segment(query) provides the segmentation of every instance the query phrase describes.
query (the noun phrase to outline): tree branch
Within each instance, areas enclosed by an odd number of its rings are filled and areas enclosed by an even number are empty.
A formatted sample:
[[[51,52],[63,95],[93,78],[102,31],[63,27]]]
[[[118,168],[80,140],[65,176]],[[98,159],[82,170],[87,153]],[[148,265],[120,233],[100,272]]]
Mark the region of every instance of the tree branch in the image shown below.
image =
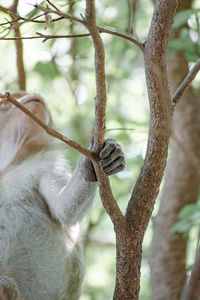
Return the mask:
[[[1,5],[0,6],[0,11],[4,12],[5,13],[10,15],[9,8],[6,8]]]
[[[95,111],[95,127],[94,144],[94,148],[93,150],[97,157],[102,148],[104,143],[104,137],[106,126],[105,122],[106,104],[107,99],[106,90],[105,62],[105,58],[103,42],[102,42],[99,31],[96,25],[95,8],[94,0],[86,0],[86,16],[84,20],[84,24],[88,29],[92,38],[95,50],[95,62],[96,84]],[[113,223],[116,230],[125,222],[125,220],[113,196],[108,177],[102,172],[97,162],[94,165],[99,185],[100,193],[103,204]]]
[[[71,147],[78,151],[87,157],[93,160],[94,162],[95,158],[93,154],[90,150],[86,149],[79,144],[56,131],[48,126],[42,121],[37,117],[28,109],[14,98],[11,94],[7,92],[5,95],[0,93],[0,100],[1,98],[3,102],[7,102],[6,101],[10,102],[21,110],[26,114],[34,121],[46,131],[49,135],[58,139],[67,144]]]
[[[21,38],[21,34],[18,22],[16,20],[14,15],[18,13],[17,12],[18,0],[15,0],[12,7],[10,9],[13,14],[11,14],[12,20],[13,20],[13,24],[12,26],[14,30],[15,34],[16,40],[17,59],[17,62],[18,78],[20,90],[26,90],[26,79],[24,63],[23,58],[23,43]]]
[[[32,19],[27,19],[16,15],[16,19],[17,21],[22,20],[24,20],[24,22],[19,24],[21,25],[25,22],[30,22],[45,23],[45,21],[36,20],[36,18],[40,17],[40,16],[51,13],[56,14],[60,16],[60,18],[54,19],[50,22],[54,22],[64,18],[69,20],[78,22],[82,24],[84,24],[84,20],[80,19],[81,18],[74,17],[64,13],[61,11],[56,7],[56,9],[54,10],[45,8],[45,10],[44,14],[37,16]],[[144,44],[138,41],[129,35],[118,32],[104,28],[100,26],[97,26],[98,29],[100,33],[105,33],[120,37],[127,40],[131,42],[137,46],[143,51],[144,51]],[[9,9],[3,8],[5,7],[0,6],[0,10],[1,10],[10,15],[10,13]],[[12,21],[0,24],[0,26],[3,25],[9,24],[14,22]],[[40,6],[36,6],[37,9],[40,9],[44,11],[44,7]],[[5,38],[6,41],[7,40],[15,40],[15,38]],[[73,37],[77,37],[82,36],[88,36],[86,35],[80,35],[78,34],[79,35]],[[20,39],[29,39],[29,37],[23,37]],[[36,38],[38,37],[30,37],[30,39]],[[0,38],[0,40],[3,40],[4,38]],[[56,38],[56,36],[55,36],[51,38]]]
[[[127,40],[128,40],[133,43],[137,46],[143,51],[144,49],[144,44],[138,41],[132,37],[128,35],[124,34],[111,30],[98,26],[96,26],[99,30],[100,33],[107,33],[113,35],[118,36]],[[60,16],[69,20],[78,22],[82,24],[84,24],[85,20],[72,16],[69,15],[64,13],[57,8],[55,9],[57,10],[47,9],[45,7],[45,12],[47,13],[51,13],[56,14]],[[44,8],[40,6],[37,6],[37,8],[44,10]]]
[[[200,60],[199,58],[191,70],[181,84],[177,90],[174,94],[172,98],[172,102],[175,106],[176,105],[182,96],[187,90],[190,86],[191,83],[196,76],[200,70]]]
[[[83,34],[66,35],[48,35],[37,32],[36,31],[37,36],[21,37],[14,37],[10,38],[4,37],[0,38],[0,40],[23,40],[40,39],[44,39],[43,42],[45,42],[50,39],[65,38],[72,38],[83,37],[90,36],[90,34],[89,33]]]
[[[24,66],[23,57],[23,45],[21,39],[21,35],[18,22],[18,18],[15,17],[17,13],[18,0],[14,0],[13,3],[13,5],[9,8],[5,8],[2,6],[0,6],[0,10],[8,14],[12,18],[11,27],[9,28],[14,29],[15,33],[16,40],[17,60],[17,67],[19,78],[19,86],[21,90],[25,90],[26,88],[26,79]]]
[[[111,30],[109,30],[105,28],[98,26],[96,27],[98,28],[100,33],[106,33],[116,36],[120,37],[127,40],[131,42],[137,46],[143,51],[144,51],[144,44],[138,41],[129,35],[124,34]]]

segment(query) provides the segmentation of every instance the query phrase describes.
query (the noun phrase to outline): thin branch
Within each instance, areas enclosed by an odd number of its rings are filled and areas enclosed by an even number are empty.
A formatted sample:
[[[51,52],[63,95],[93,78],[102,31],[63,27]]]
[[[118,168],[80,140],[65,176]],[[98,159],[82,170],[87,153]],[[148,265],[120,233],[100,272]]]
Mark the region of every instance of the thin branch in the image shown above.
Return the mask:
[[[23,59],[23,45],[21,39],[21,35],[17,18],[15,16],[17,13],[17,9],[19,0],[14,0],[13,3],[13,5],[9,8],[5,8],[1,6],[0,5],[0,10],[1,10],[6,13],[9,14],[12,19],[12,23],[11,24],[10,29],[14,29],[15,34],[16,40],[17,60],[17,66],[19,81],[19,86],[21,90],[25,90],[26,88],[26,80],[24,64]]]
[[[21,39],[17,39],[16,42],[17,62],[17,66],[18,76],[19,86],[20,90],[26,90],[26,77],[24,64],[23,55],[23,43]],[[13,21],[12,27],[14,30],[16,39],[17,38],[21,38],[21,34],[18,22],[15,17],[16,13],[17,15],[18,3],[19,2],[18,0],[14,0],[12,7],[10,9],[11,13],[10,15]]]
[[[106,90],[105,62],[104,46],[98,29],[96,25],[95,7],[94,0],[86,0],[86,17],[84,20],[85,25],[88,29],[91,35],[93,42],[95,50],[95,61],[96,83],[95,111],[95,128],[94,143],[94,147],[93,151],[98,155],[103,146],[104,142],[104,137],[106,126],[105,121],[106,103],[107,99]],[[97,162],[95,162],[94,165],[99,185],[100,195],[104,206],[112,221],[114,225],[116,230],[125,223],[125,219],[122,214],[114,198],[110,185],[109,179],[101,170]]]
[[[0,40],[23,40],[40,39],[44,39],[43,42],[45,42],[45,41],[50,39],[65,38],[72,38],[83,37],[90,36],[90,34],[89,33],[83,34],[66,35],[47,35],[37,32],[36,33],[38,36],[21,37],[15,37],[9,38],[5,37],[4,39],[4,37],[0,38]]]
[[[51,13],[56,14],[60,16],[60,18],[54,19],[50,22],[54,22],[64,18],[69,20],[78,22],[82,24],[84,24],[84,20],[64,13],[61,11],[56,7],[55,10],[49,9],[47,9],[41,6],[36,6],[37,9],[45,10],[44,14],[40,15],[41,16],[47,14]],[[144,44],[138,41],[129,35],[125,34],[112,30],[107,29],[100,26],[97,26],[97,29],[98,27],[100,33],[105,33],[120,37],[129,41],[133,43],[137,46],[143,51],[144,51]],[[23,20],[26,22],[32,22],[41,23],[45,23],[45,21],[44,21],[34,20],[40,16],[37,16],[36,17],[32,19],[28,19],[18,16],[17,20]],[[1,10],[10,15],[10,13],[9,9],[3,8],[5,7],[0,6],[0,10]],[[10,22],[6,22],[1,24],[0,25],[5,25],[9,23]],[[29,39],[25,37],[21,39]],[[21,23],[20,24],[20,25],[24,23],[25,22]],[[51,4],[53,5],[52,1]],[[79,36],[80,35],[76,36],[79,37]],[[10,39],[9,37],[8,40]],[[0,39],[1,41],[1,37]]]
[[[59,10],[56,5],[53,4],[50,0],[46,0],[56,11],[60,11]]]
[[[190,86],[191,83],[196,76],[197,74],[200,70],[200,60],[199,58],[191,70],[181,84],[177,90],[174,94],[172,98],[172,102],[175,106],[176,105],[182,96],[187,90]]]
[[[47,35],[37,32],[35,33],[38,35],[40,35],[38,36],[44,39],[42,42],[45,42],[50,39],[65,38],[70,38],[85,37],[90,36],[90,34],[89,33],[83,34],[79,34],[63,35]]]
[[[14,0],[13,3],[13,4],[10,9],[15,15],[17,13],[17,11],[19,0]]]
[[[86,0],[86,13],[85,24],[89,31],[91,35],[93,41],[95,52],[95,59],[96,85],[95,109],[95,147],[94,151],[98,153],[101,151],[104,143],[104,138],[106,126],[106,121],[105,117],[107,97],[106,92],[106,86],[105,63],[105,56],[103,43],[100,36],[99,32],[96,26],[96,20],[95,11],[94,0]]]
[[[1,98],[3,102],[8,101],[10,102],[21,110],[26,114],[34,121],[46,131],[49,135],[54,137],[58,139],[67,144],[81,153],[94,161],[95,159],[93,154],[90,150],[86,149],[79,144],[72,140],[71,140],[65,136],[46,125],[45,123],[38,118],[28,109],[14,98],[11,94],[7,92],[5,95],[0,93],[0,98]]]
[[[117,32],[112,30],[106,29],[102,27],[98,26],[96,26],[99,30],[100,33],[107,33],[113,35],[118,36],[127,40],[128,40],[133,43],[137,46],[143,51],[144,51],[144,44],[138,41],[132,37],[128,35]],[[53,13],[63,17],[72,21],[75,21],[80,23],[83,24],[85,23],[85,20],[72,16],[69,15],[64,13],[57,8],[55,9],[57,10],[45,9],[45,12],[49,13]],[[37,8],[44,9],[43,7],[39,6]]]
[[[41,6],[34,6],[38,9],[40,9],[46,13],[52,13],[69,20],[78,22],[82,24],[84,24],[84,21],[82,19],[66,14],[59,10],[48,9]]]
[[[143,51],[144,51],[144,44],[138,41],[132,37],[128,35],[124,34],[111,30],[109,30],[105,28],[98,26],[96,27],[98,28],[100,33],[106,33],[120,37],[125,39],[133,43],[137,46]]]
[[[10,13],[9,8],[6,8],[1,5],[0,6],[0,11],[4,12],[5,13],[10,15]]]

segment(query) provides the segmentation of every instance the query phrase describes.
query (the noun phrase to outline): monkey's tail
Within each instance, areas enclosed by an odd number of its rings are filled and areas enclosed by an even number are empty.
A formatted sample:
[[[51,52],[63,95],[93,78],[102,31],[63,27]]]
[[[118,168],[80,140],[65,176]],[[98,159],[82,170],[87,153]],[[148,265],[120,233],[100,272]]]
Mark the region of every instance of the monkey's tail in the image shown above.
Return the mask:
[[[10,278],[6,276],[0,276],[0,300],[23,300],[20,292],[14,279]]]

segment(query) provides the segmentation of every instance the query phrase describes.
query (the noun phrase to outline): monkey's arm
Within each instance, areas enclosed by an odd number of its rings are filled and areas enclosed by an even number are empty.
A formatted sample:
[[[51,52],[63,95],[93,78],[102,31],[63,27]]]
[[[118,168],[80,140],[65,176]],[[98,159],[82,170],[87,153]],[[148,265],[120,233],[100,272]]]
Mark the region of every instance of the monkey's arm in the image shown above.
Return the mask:
[[[51,214],[53,218],[57,220],[64,226],[70,226],[75,224],[80,221],[87,212],[91,205],[95,194],[97,183],[95,182],[90,182],[86,180],[83,170],[80,166],[80,162],[83,158],[81,157],[78,162],[76,169],[69,180],[69,173],[67,177],[65,174],[56,176],[56,174],[46,174],[41,177],[40,184],[40,192],[44,198],[49,208]]]
[[[76,170],[70,180],[65,185],[58,181],[60,176],[49,177],[52,176],[47,174],[41,178],[40,186],[40,190],[48,205],[51,213],[54,218],[60,221],[61,224],[68,226],[72,225],[80,221],[87,212],[91,205],[95,194],[97,184],[96,181],[96,176],[92,162],[83,156],[81,156],[78,162]],[[109,175],[115,174],[124,169],[125,163],[125,159],[120,145],[116,143],[114,139],[106,139],[103,150],[100,153],[100,166],[103,172]]]

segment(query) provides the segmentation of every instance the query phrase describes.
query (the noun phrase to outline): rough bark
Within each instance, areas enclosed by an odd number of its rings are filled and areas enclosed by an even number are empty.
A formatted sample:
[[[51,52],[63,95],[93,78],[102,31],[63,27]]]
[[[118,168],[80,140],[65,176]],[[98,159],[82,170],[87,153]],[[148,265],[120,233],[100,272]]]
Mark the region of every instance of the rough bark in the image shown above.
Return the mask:
[[[189,155],[177,144],[176,140],[172,140],[171,157],[167,167],[166,178],[163,193],[159,210],[154,222],[154,231],[150,254],[151,279],[152,289],[152,299],[157,300],[167,299],[174,300],[179,299],[184,285],[186,273],[185,269],[186,249],[187,238],[180,234],[171,232],[172,226],[177,219],[177,215],[180,209],[185,205],[196,201],[200,178],[198,170],[192,163]],[[187,149],[194,155],[198,156],[200,152],[200,143],[199,139],[200,133],[200,121],[199,117],[200,111],[199,96],[190,88],[178,104],[176,108],[173,120],[172,130]],[[182,53],[178,53],[168,60],[168,69],[171,91],[174,92],[188,73],[188,65]],[[180,0],[178,10],[189,8],[192,1],[184,0]],[[178,35],[179,31],[173,32],[173,37]]]
[[[157,0],[154,13],[147,41],[144,48],[145,71],[147,83],[150,106],[150,126],[147,150],[143,167],[137,181],[127,208],[126,216],[127,228],[122,228],[121,232],[117,232],[117,281],[113,300],[137,300],[139,292],[142,240],[152,212],[155,199],[158,193],[166,162],[170,132],[172,113],[172,106],[168,84],[166,68],[166,49],[176,4],[173,0]]]

